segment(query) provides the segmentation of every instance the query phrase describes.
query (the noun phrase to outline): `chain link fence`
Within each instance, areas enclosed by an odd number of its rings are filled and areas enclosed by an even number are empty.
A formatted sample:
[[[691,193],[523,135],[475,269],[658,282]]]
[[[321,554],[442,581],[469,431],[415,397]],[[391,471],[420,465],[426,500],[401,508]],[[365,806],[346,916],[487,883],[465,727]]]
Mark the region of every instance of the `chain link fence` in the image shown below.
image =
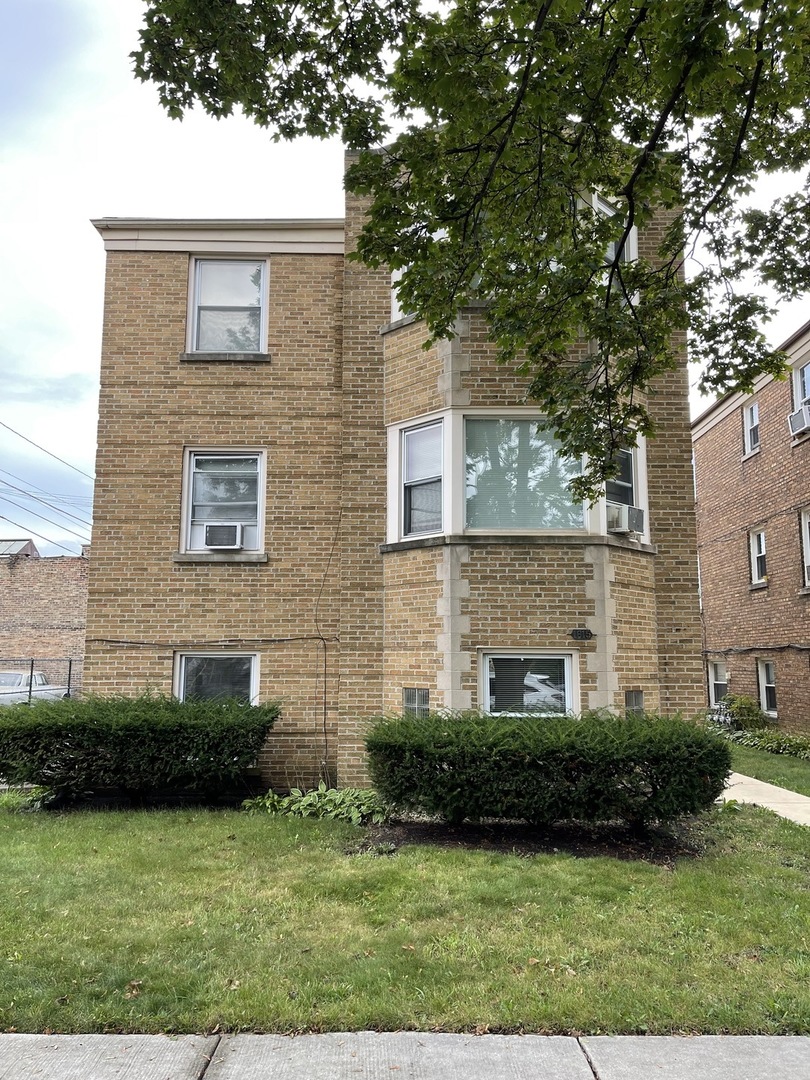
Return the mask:
[[[82,658],[22,657],[0,657],[0,705],[41,698],[60,698],[77,696],[81,692],[82,682],[83,662]]]

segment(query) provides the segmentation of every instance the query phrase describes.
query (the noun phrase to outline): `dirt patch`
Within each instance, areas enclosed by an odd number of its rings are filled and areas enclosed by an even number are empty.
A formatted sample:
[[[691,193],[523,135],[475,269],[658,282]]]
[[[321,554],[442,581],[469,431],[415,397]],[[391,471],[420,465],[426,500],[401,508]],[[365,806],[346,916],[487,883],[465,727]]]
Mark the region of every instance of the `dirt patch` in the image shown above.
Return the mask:
[[[639,860],[662,866],[672,867],[678,859],[699,857],[707,847],[704,831],[696,821],[680,823],[677,827],[633,830],[621,825],[592,825],[570,823],[547,827],[541,829],[523,824],[506,822],[449,824],[435,821],[396,819],[384,825],[368,827],[366,838],[349,852],[391,855],[404,846],[425,845],[443,848],[462,848],[527,857],[563,853],[579,858],[604,856],[624,860]]]

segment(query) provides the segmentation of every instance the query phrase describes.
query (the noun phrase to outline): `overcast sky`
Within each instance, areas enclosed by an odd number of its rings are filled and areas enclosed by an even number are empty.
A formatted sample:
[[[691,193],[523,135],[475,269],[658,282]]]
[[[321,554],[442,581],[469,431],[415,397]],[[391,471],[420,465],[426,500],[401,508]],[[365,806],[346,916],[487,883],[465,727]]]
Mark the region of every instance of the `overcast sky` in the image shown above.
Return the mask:
[[[342,150],[337,143],[272,144],[266,134],[240,117],[218,122],[196,113],[181,122],[166,119],[153,89],[134,80],[128,55],[135,47],[144,4],[139,0],[6,0],[0,49],[0,308],[0,538],[32,537],[43,555],[75,554],[88,537],[94,463],[104,261],[103,244],[89,219],[107,216],[200,217],[342,217]],[[772,343],[779,343],[808,318],[801,303],[784,310],[768,330]],[[33,446],[32,442],[64,460],[64,465]],[[30,500],[32,493],[50,505]]]

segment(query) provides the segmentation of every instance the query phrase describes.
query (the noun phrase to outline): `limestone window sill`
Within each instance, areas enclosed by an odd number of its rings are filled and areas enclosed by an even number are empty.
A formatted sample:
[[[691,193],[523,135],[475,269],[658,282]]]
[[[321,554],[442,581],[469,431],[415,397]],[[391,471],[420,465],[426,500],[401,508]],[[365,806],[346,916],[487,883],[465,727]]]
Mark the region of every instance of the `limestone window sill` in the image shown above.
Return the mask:
[[[172,561],[179,564],[234,564],[263,564],[269,562],[268,553],[250,552],[173,552]]]
[[[179,361],[187,363],[271,363],[271,355],[267,353],[237,352],[187,352],[179,354]]]

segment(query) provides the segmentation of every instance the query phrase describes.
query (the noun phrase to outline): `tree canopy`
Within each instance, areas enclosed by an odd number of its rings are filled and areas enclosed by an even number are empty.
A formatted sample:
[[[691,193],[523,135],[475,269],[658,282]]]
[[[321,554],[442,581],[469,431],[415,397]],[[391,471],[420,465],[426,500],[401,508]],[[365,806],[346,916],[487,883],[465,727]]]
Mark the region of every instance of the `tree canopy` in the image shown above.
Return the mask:
[[[703,365],[702,385],[707,391],[750,390],[758,373],[781,373],[785,358],[768,346],[760,327],[770,307],[757,290],[766,284],[786,299],[810,288],[810,207],[806,180],[765,212],[745,200],[762,174],[807,171],[810,161],[810,5],[793,0],[282,0],[148,0],[135,74],[156,84],[167,112],[177,118],[196,103],[218,118],[240,108],[278,138],[338,135],[360,154],[346,177],[349,190],[369,196],[371,210],[356,253],[368,264],[402,271],[399,294],[403,307],[422,317],[434,338],[450,335],[460,306],[485,297],[490,332],[505,360],[515,362],[566,452],[589,462],[574,487],[592,499],[616,466],[616,450],[654,432],[646,402],[651,382],[678,363],[678,331],[689,330],[691,358]],[[666,210],[667,228],[656,229],[657,251],[635,252],[633,237]],[[684,278],[685,253],[697,256],[696,273]]]

